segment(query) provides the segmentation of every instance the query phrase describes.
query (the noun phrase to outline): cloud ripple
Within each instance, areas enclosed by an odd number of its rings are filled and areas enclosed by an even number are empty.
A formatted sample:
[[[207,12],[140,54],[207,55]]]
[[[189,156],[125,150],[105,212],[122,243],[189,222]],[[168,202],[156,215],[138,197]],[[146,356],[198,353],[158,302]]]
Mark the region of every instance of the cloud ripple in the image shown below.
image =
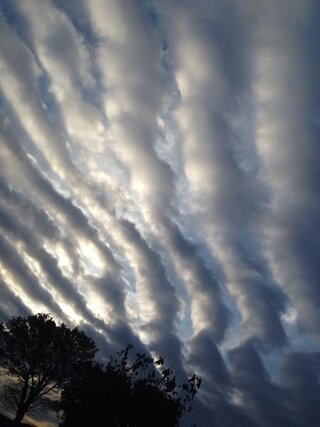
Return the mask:
[[[185,424],[196,422],[198,426],[294,427],[317,426],[319,418],[320,375],[319,206],[319,57],[318,53],[320,8],[316,0],[238,1],[102,0],[67,2],[59,0],[2,0],[0,7],[0,171],[0,318],[42,310],[72,324],[79,324],[97,340],[105,355],[132,342],[139,349],[163,355],[182,380],[190,372],[197,372],[203,378],[203,387]]]

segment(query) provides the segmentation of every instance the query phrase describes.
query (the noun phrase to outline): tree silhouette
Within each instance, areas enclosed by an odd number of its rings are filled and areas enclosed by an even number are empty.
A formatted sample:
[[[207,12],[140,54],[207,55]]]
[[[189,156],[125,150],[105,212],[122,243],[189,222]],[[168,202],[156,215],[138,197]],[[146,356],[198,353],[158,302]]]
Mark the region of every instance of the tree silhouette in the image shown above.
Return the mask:
[[[93,360],[97,350],[93,341],[77,328],[69,329],[65,324],[57,325],[49,314],[37,314],[25,318],[21,317],[16,317],[4,324],[0,321],[0,366],[11,379],[10,400],[16,413],[15,423],[19,424],[29,409],[42,398],[54,390],[60,388],[74,377],[81,364]]]
[[[100,364],[87,364],[82,366],[76,379],[66,384],[63,388],[60,404],[60,408],[63,412],[63,420],[60,426],[67,427],[73,427],[81,425],[104,425],[110,427],[175,427],[179,425],[179,421],[184,412],[192,410],[190,404],[200,386],[200,379],[194,375],[184,384],[177,384],[175,377],[170,369],[163,369],[164,362],[162,358],[155,360],[143,354],[137,354],[133,361],[129,361],[129,354],[132,348],[128,346],[124,351],[117,353],[117,357],[113,358],[104,366]]]

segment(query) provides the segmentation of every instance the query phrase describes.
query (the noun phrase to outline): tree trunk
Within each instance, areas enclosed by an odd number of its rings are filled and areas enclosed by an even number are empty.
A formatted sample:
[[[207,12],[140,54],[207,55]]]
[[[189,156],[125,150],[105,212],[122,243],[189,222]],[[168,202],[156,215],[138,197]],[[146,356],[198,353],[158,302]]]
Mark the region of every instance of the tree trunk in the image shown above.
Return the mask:
[[[14,424],[19,425],[22,420],[24,417],[30,405],[26,399],[27,395],[28,385],[29,385],[28,380],[25,380],[25,382],[20,394],[17,410],[16,415],[14,419]]]
[[[23,419],[28,409],[28,405],[27,407],[25,404],[19,406],[14,420],[14,424],[19,425]]]

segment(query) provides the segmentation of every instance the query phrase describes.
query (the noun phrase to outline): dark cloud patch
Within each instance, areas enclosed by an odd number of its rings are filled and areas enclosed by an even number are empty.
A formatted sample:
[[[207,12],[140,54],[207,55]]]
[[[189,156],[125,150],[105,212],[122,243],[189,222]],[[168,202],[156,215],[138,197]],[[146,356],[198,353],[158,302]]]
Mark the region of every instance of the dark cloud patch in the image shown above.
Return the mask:
[[[280,378],[281,382],[288,392],[289,397],[286,408],[292,419],[297,425],[302,426],[306,425],[314,427],[318,424],[320,413],[320,388],[319,384],[320,372],[320,353],[308,352],[304,353],[300,352],[286,355],[283,361],[280,372]]]
[[[196,368],[203,380],[203,385],[204,389],[212,394],[222,395],[226,392],[226,388],[230,385],[230,379],[228,371],[222,356],[215,343],[207,332],[204,332],[194,336],[190,342],[190,354],[189,363]]]
[[[254,421],[254,425],[266,427],[270,425],[279,426],[298,426],[303,425],[290,408],[292,404],[292,389],[282,381],[277,383],[272,381],[265,367],[257,349],[260,343],[252,341],[248,341],[229,353],[229,359],[233,384],[235,388],[235,396],[238,396],[240,402],[240,406],[244,413],[248,415]]]

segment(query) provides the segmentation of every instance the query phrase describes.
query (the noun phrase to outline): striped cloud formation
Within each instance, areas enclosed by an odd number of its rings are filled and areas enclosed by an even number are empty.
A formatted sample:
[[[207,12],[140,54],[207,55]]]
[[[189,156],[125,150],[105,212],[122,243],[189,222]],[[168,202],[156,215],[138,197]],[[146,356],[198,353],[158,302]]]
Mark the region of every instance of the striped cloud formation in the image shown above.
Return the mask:
[[[40,0],[1,0],[0,11],[0,319],[48,311],[57,320],[80,326],[95,339],[104,356],[131,343],[138,349],[162,356],[182,380],[195,371],[204,381],[191,413],[182,421],[184,426],[212,427],[318,427],[320,416],[320,189],[320,79],[320,3],[316,0]]]

